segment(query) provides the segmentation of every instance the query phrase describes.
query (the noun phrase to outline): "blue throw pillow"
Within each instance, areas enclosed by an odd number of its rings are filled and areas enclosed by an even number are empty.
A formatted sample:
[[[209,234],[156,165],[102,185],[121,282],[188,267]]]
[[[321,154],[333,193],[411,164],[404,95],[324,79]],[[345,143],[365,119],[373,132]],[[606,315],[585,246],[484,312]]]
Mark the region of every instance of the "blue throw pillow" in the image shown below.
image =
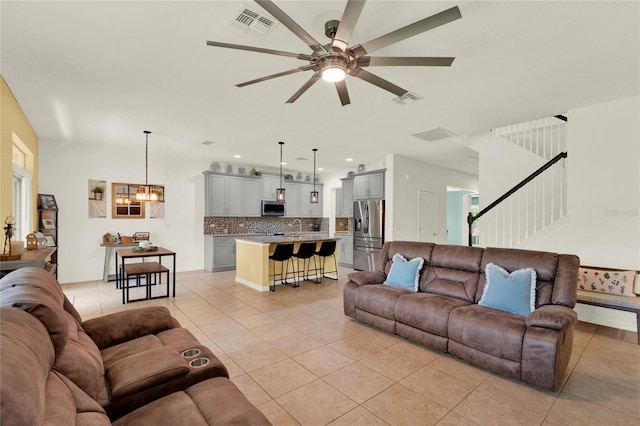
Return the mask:
[[[417,292],[420,274],[421,269],[425,260],[420,257],[415,258],[409,261],[406,258],[399,254],[395,254],[392,259],[392,265],[386,280],[383,284],[400,287]]]
[[[526,316],[535,310],[536,284],[536,273],[534,269],[528,268],[517,270],[509,274],[506,270],[492,263],[488,263],[485,270],[486,283],[482,297],[478,303],[482,305]]]

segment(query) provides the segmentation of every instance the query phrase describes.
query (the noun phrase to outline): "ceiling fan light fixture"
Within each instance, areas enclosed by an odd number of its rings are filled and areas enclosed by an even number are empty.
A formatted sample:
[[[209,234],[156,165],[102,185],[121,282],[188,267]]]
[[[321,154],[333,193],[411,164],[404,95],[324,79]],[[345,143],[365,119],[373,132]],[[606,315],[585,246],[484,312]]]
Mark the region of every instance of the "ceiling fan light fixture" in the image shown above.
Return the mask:
[[[337,82],[341,81],[345,79],[346,74],[345,70],[340,67],[326,67],[322,72],[322,77],[325,81],[330,82]]]
[[[346,65],[343,58],[332,57],[334,58],[327,58],[326,63],[323,68],[322,73],[322,77],[325,81],[332,82],[338,82],[344,80],[346,76]]]

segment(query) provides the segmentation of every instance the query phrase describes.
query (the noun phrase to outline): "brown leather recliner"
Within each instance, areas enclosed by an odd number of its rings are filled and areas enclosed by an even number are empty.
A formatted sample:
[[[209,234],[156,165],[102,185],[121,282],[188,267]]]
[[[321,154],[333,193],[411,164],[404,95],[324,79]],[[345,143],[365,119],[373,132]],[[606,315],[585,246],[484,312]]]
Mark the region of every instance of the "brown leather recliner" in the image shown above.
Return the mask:
[[[13,272],[0,280],[0,304],[4,306],[17,307],[37,318],[47,331],[55,353],[55,360],[52,369],[69,380],[101,406],[112,421],[140,407],[177,391],[182,391],[209,378],[220,377],[228,378],[227,370],[217,357],[197,340],[187,329],[182,328],[165,307],[147,307],[119,312],[84,321],[66,297],[56,279],[41,268],[24,268]],[[200,353],[196,357],[209,359],[205,366],[191,363],[196,356],[182,355],[188,349],[197,349]]]
[[[53,344],[43,324],[34,316],[18,308],[10,307],[0,307],[0,348],[2,352],[0,395],[0,416],[3,426],[44,425],[69,426],[99,426],[112,424],[103,407],[66,376],[55,368],[56,356]],[[264,415],[248,401],[227,377],[216,377],[205,380],[182,391],[177,391],[140,407],[115,421],[113,425],[176,425],[181,424],[193,426],[241,424],[245,425],[266,426],[270,424]]]

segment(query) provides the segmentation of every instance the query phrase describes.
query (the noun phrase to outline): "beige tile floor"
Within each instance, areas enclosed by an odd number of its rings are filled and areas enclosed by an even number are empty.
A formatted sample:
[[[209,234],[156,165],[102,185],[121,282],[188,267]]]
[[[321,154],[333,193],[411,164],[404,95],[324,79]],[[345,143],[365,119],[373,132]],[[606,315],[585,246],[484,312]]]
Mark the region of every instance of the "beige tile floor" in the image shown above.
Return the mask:
[[[147,305],[163,305],[226,365],[232,379],[247,397],[276,425],[519,425],[640,425],[640,349],[634,333],[583,323],[578,325],[568,372],[562,389],[555,393],[542,391],[471,365],[451,356],[416,345],[403,338],[383,332],[345,317],[342,310],[342,289],[349,269],[340,269],[340,281],[325,280],[320,286],[305,282],[297,289],[279,285],[277,291],[261,293],[234,282],[234,272],[209,273],[202,271],[177,273],[177,297],[122,305],[120,292],[114,288],[114,283],[91,282],[62,285],[64,290],[84,319]]]

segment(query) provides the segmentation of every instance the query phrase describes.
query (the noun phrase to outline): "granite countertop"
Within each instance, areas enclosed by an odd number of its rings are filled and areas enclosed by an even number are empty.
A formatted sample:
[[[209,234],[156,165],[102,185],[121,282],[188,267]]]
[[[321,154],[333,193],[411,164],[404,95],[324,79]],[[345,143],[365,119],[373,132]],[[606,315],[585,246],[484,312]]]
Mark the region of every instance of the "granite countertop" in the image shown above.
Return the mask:
[[[289,235],[281,235],[277,236],[273,235],[269,236],[261,235],[247,235],[245,236],[235,235],[237,240],[239,240],[254,243],[267,244],[291,242],[308,242],[327,241],[336,240],[336,238],[332,238],[325,235],[312,235],[303,233],[302,235],[293,234]]]

